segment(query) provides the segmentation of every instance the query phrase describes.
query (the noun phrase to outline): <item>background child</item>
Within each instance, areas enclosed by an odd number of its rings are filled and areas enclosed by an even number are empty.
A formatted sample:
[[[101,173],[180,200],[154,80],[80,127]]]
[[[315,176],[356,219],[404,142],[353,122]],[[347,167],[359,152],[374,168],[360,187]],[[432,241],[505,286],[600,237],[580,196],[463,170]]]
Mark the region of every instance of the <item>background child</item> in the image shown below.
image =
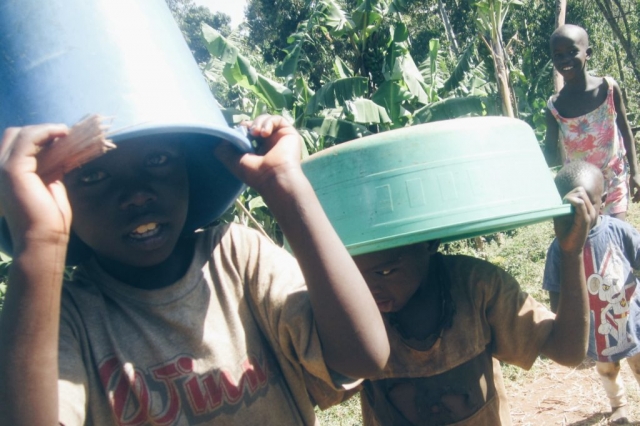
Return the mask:
[[[528,369],[540,353],[564,365],[578,365],[586,353],[588,325],[588,309],[581,252],[588,231],[597,214],[581,187],[565,197],[576,209],[575,217],[556,219],[556,231],[561,249],[563,278],[562,288],[565,293],[556,316],[521,290],[514,278],[496,266],[476,258],[446,255],[437,252],[439,241],[433,241],[355,256],[355,262],[362,273],[383,315],[391,347],[390,359],[383,372],[364,382],[362,396],[364,425],[456,425],[491,426],[511,424],[509,410],[499,364],[494,358]]]
[[[167,425],[286,425],[315,424],[313,402],[326,405],[340,398],[341,385],[352,377],[369,376],[383,368],[388,356],[388,343],[379,313],[359,271],[329,223],[299,165],[301,138],[282,117],[261,116],[251,124],[250,133],[263,139],[259,154],[239,154],[231,146],[219,145],[216,154],[240,178],[260,192],[278,220],[297,259],[246,228],[236,225],[221,226],[198,232],[184,224],[191,213],[190,195],[197,192],[199,180],[190,174],[192,161],[209,161],[206,156],[193,157],[190,144],[169,136],[120,142],[118,148],[46,186],[37,174],[36,152],[44,144],[67,133],[64,125],[42,125],[6,129],[0,148],[0,199],[15,249],[0,327],[0,425],[88,424]],[[72,282],[62,283],[69,237],[81,240],[90,257],[77,268]]]
[[[596,361],[596,367],[612,407],[611,421],[625,424],[628,420],[627,402],[623,383],[619,373],[621,359],[626,358],[636,379],[640,381],[640,301],[635,291],[638,281],[632,270],[640,268],[640,233],[627,222],[601,215],[589,233],[584,252],[585,269],[589,294],[591,324],[588,355]],[[596,211],[600,211],[605,197],[603,176],[598,168],[589,163],[577,161],[564,166],[554,179],[562,196],[579,186],[584,187]],[[556,239],[549,248],[544,275],[543,288],[549,291],[552,310],[556,312],[561,292],[560,286],[559,245]]]
[[[555,30],[550,39],[550,45],[553,64],[565,81],[565,86],[548,100],[546,114],[547,127],[545,141],[545,155],[550,166],[558,164],[559,142],[565,155],[565,163],[577,160],[582,160],[592,163],[601,169],[605,178],[605,190],[608,196],[604,206],[605,213],[621,219],[625,218],[630,195],[635,203],[640,201],[640,177],[637,164],[635,144],[631,129],[626,117],[626,113],[619,85],[610,77],[596,77],[588,74],[586,64],[592,53],[587,33],[583,28],[575,25],[564,25]]]

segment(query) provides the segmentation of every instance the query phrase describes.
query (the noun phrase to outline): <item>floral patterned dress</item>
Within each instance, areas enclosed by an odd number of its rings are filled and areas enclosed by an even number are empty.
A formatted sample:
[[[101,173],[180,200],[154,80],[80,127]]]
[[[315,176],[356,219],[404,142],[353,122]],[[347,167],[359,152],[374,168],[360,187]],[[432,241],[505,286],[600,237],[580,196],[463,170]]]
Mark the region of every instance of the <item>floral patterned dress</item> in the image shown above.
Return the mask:
[[[602,171],[605,178],[605,188],[607,195],[604,207],[604,213],[608,215],[625,212],[627,211],[629,195],[628,180],[628,169],[625,157],[626,153],[623,139],[616,123],[617,115],[614,102],[613,89],[613,80],[609,77],[604,77],[608,87],[606,100],[594,110],[584,115],[573,118],[565,118],[559,114],[550,98],[547,105],[559,125],[559,139],[566,153],[565,164],[577,160],[583,160],[598,166]]]

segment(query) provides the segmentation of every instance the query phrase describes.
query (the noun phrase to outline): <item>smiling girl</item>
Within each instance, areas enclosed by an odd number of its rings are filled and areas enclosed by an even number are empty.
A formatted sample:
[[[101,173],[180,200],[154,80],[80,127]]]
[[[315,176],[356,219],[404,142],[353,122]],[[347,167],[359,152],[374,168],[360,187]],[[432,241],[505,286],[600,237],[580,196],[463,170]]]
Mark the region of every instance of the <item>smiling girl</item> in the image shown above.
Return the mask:
[[[595,165],[601,169],[605,177],[605,189],[607,196],[604,207],[604,213],[621,219],[625,218],[630,196],[636,202],[640,201],[640,176],[638,172],[634,139],[627,119],[620,88],[612,77],[598,77],[588,74],[586,64],[592,54],[587,32],[581,27],[574,25],[562,25],[551,35],[550,44],[553,65],[566,81],[564,87],[550,98],[547,104],[546,117],[547,127],[545,141],[545,155],[550,166],[558,164],[559,141],[563,147],[565,164],[577,160],[583,160]]]

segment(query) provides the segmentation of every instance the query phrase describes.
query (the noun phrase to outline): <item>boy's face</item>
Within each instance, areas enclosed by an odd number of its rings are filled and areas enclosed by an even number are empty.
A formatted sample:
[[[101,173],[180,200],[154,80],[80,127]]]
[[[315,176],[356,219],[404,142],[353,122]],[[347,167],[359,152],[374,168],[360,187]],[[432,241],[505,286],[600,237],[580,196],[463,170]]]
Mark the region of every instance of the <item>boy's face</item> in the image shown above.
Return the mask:
[[[354,260],[367,283],[377,304],[380,311],[384,313],[397,312],[403,308],[416,292],[427,276],[430,258],[437,250],[438,242],[428,242],[400,247],[378,252],[355,256]]]
[[[70,173],[64,179],[73,213],[72,229],[82,241],[90,247],[98,256],[130,266],[147,267],[156,265],[169,257],[180,236],[187,215],[189,191],[185,158],[179,144],[174,141],[159,139],[151,142],[143,140],[128,141],[119,145],[116,149]]]
[[[550,45],[553,65],[566,81],[573,79],[575,76],[584,72],[586,61],[590,58],[592,51],[588,45],[587,36],[576,30],[568,30],[568,31],[554,35],[551,40]]]

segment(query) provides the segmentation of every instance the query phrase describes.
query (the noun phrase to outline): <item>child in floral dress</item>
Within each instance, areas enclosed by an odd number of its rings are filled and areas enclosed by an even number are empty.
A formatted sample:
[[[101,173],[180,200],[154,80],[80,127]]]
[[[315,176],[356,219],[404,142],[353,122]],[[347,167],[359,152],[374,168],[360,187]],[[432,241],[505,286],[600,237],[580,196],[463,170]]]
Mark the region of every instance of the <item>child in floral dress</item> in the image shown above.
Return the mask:
[[[587,73],[586,64],[592,53],[587,34],[583,28],[575,25],[565,25],[560,27],[551,35],[550,42],[553,65],[566,81],[564,87],[549,99],[546,113],[547,129],[545,141],[545,154],[550,165],[558,164],[558,152],[562,151],[564,163],[582,159],[600,168],[605,178],[605,190],[607,194],[604,209],[604,213],[621,219],[625,218],[630,197],[635,202],[640,201],[640,176],[638,170],[634,139],[627,119],[620,88],[612,77],[595,77]]]

